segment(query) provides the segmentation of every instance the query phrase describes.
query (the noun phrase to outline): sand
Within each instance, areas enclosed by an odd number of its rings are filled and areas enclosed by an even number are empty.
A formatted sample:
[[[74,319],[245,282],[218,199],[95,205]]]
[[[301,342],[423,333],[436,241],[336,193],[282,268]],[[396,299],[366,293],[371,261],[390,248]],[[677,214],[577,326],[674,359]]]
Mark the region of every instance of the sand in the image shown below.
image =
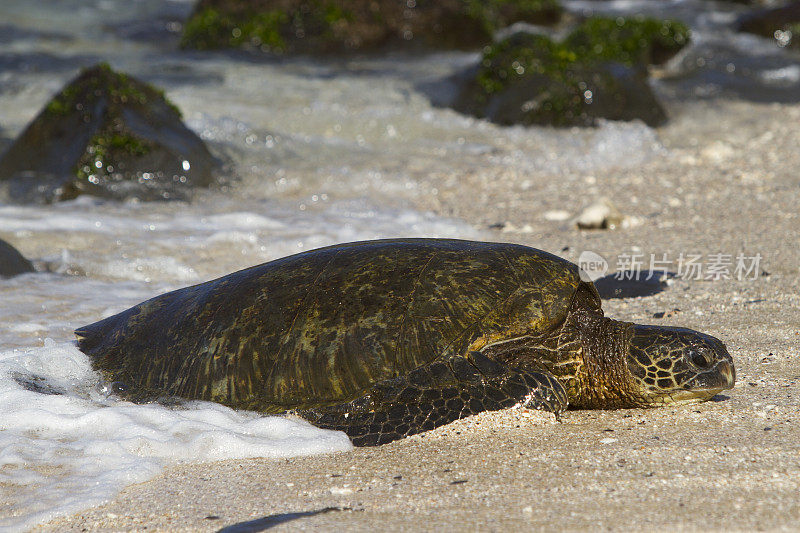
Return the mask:
[[[603,306],[609,316],[630,321],[690,327],[710,333],[725,341],[736,363],[737,385],[707,403],[646,410],[570,411],[558,422],[549,414],[524,411],[489,413],[384,446],[340,454],[283,460],[249,460],[179,466],[146,483],[129,487],[105,505],[47,524],[45,531],[107,530],[188,531],[242,531],[314,529],[359,531],[457,530],[800,530],[800,190],[800,106],[727,101],[671,104],[672,121],[657,132],[664,154],[635,167],[588,175],[516,175],[500,167],[492,177],[459,171],[452,176],[434,176],[420,186],[439,190],[418,207],[466,219],[481,229],[493,226],[493,240],[526,243],[576,260],[580,251],[591,250],[610,258],[635,252],[663,254],[676,261],[680,253],[709,253],[761,255],[757,279],[678,280],[667,290],[654,296],[608,301]],[[601,196],[609,198],[631,222],[631,226],[611,231],[579,231],[568,221],[551,220],[553,210],[575,214]]]

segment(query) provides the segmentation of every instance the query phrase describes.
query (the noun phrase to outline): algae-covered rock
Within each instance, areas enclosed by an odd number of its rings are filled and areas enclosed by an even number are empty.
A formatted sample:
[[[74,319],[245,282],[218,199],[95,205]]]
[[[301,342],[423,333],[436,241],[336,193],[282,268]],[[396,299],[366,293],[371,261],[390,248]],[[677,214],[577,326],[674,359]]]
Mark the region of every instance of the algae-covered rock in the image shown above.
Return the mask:
[[[182,42],[183,47],[199,49],[245,48],[274,53],[340,53],[350,51],[368,51],[388,46],[448,48],[477,48],[490,41],[494,30],[519,21],[541,24],[552,24],[560,18],[562,10],[557,0],[355,0],[348,2],[337,0],[200,0],[185,26]]]
[[[136,198],[146,200],[182,198],[194,186],[207,186],[214,182],[213,172],[218,164],[200,138],[182,123],[179,110],[165,98],[162,92],[147,84],[111,69],[108,65],[102,64],[83,71],[58,94],[54,97],[0,158],[0,182],[11,199],[19,201],[46,202],[71,199],[84,194],[116,199]]]
[[[464,87],[453,107],[458,110],[504,124],[575,126],[593,125],[599,117],[618,121],[640,119],[652,127],[666,121],[666,115],[649,87],[646,64],[663,62],[688,42],[688,30],[682,23],[642,18],[628,19],[597,18],[585,20],[560,43],[544,35],[517,33],[502,41],[486,47],[475,75]]]
[[[11,277],[16,275],[35,271],[32,264],[17,250],[11,245],[0,238],[0,277]]]
[[[636,16],[631,18],[623,18],[593,17],[586,20],[573,30],[563,43],[579,57],[621,62],[627,65],[642,64],[662,64],[674,55],[688,43],[690,34],[688,26],[678,20],[665,20]]]
[[[800,1],[795,1],[780,7],[759,9],[742,16],[737,23],[738,30],[768,37],[774,38],[779,46],[784,47],[800,48]]]

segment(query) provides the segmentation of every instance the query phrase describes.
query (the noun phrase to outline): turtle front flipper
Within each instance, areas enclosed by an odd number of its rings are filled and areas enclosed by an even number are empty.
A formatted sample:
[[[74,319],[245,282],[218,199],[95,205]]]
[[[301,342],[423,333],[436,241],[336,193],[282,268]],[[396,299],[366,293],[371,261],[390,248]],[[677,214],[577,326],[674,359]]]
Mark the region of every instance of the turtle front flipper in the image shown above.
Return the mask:
[[[296,413],[321,428],[345,431],[356,446],[371,446],[383,444],[414,434],[433,429],[458,419],[485,411],[498,410],[520,404],[526,407],[560,413],[567,408],[567,394],[561,384],[550,374],[509,367],[496,362],[477,352],[471,352],[465,357],[454,357],[417,368],[406,375],[379,382],[365,395],[351,402],[330,406],[296,411]]]

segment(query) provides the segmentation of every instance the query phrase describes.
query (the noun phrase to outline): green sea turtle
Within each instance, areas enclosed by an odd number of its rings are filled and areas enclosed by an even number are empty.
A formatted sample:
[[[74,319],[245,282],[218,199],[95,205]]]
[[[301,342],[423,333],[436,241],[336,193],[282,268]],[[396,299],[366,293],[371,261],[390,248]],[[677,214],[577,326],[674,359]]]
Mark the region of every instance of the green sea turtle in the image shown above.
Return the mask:
[[[437,239],[396,239],[343,244],[305,252],[246,269],[218,279],[158,296],[116,315],[77,330],[78,345],[109,380],[123,383],[122,394],[135,402],[174,398],[210,400],[236,408],[271,413],[294,411],[320,427],[344,430],[356,445],[376,445],[433,428],[471,414],[520,404],[560,413],[566,408],[617,408],[703,401],[734,385],[735,373],[732,359],[719,339],[688,329],[637,325],[603,317],[599,295],[592,284],[581,280],[578,266],[548,253],[521,245]]]

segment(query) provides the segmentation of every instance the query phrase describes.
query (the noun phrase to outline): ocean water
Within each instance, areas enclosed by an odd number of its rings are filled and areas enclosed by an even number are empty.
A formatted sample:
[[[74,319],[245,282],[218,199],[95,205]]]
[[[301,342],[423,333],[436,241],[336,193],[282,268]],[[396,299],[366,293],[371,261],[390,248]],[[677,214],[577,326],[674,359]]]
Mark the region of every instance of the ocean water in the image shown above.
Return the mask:
[[[437,190],[426,177],[466,172],[495,174],[501,169],[554,175],[587,174],[643,163],[664,153],[656,132],[640,123],[604,123],[592,130],[500,127],[432,105],[453,96],[447,77],[478,60],[476,54],[463,52],[332,61],[257,59],[240,54],[178,52],[176,48],[180,23],[193,7],[189,0],[3,0],[0,4],[0,149],[6,147],[57,90],[83,67],[99,61],[161,86],[182,110],[187,124],[206,140],[214,153],[229,162],[229,186],[221,190],[199,191],[190,203],[114,203],[85,198],[50,206],[22,206],[0,201],[0,236],[23,250],[41,272],[0,281],[0,529],[15,531],[105,501],[126,485],[149,479],[176,462],[253,457],[282,457],[349,450],[351,445],[342,433],[320,430],[300,420],[258,416],[200,402],[177,409],[121,402],[91,369],[87,358],[75,347],[73,330],[161,293],[293,253],[339,242],[400,236],[491,238],[489,233],[466,222],[426,212],[422,206],[436,205]],[[796,62],[767,39],[731,35],[726,26],[741,8],[718,6],[711,12],[706,2],[661,1],[567,2],[571,9],[623,14],[639,11],[682,17],[697,29],[695,43],[668,64],[656,87],[666,97],[752,96],[768,90],[776,99],[797,97],[800,80]]]

